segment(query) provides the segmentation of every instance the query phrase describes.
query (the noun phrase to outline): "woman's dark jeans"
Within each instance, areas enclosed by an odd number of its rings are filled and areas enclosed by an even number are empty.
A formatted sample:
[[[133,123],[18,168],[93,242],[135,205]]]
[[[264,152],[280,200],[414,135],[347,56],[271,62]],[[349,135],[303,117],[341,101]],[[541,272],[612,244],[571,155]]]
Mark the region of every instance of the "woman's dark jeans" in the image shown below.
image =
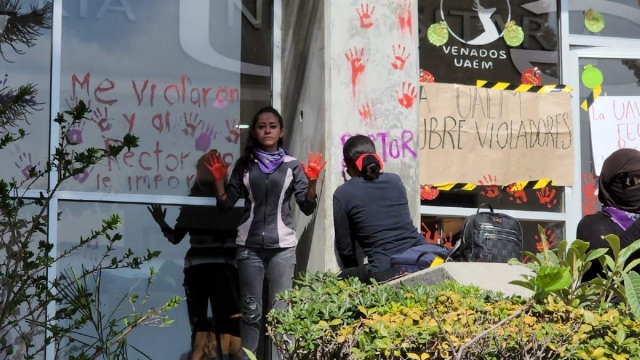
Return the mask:
[[[236,255],[239,278],[239,284],[241,297],[241,307],[243,312],[241,334],[243,347],[255,354],[258,348],[261,334],[263,282],[266,275],[269,282],[269,299],[272,309],[285,309],[287,304],[275,300],[275,295],[291,288],[293,284],[293,280],[296,261],[296,248],[278,249],[257,249],[245,247],[239,247]]]

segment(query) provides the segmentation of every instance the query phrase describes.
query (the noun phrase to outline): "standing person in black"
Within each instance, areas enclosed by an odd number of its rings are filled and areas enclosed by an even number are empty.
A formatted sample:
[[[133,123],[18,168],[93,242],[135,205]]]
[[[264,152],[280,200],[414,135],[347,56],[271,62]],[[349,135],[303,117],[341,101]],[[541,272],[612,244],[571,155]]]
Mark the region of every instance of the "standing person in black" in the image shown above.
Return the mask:
[[[577,235],[578,239],[588,242],[591,249],[604,248],[610,248],[609,244],[603,237],[613,233],[620,238],[621,248],[625,248],[640,238],[640,151],[633,149],[620,149],[611,154],[604,162],[599,178],[598,197],[602,205],[602,210],[594,214],[585,216],[580,222],[577,229]],[[597,261],[592,263],[591,269],[585,275],[584,280],[594,279],[602,270],[602,266]],[[639,254],[635,253],[627,262],[637,259]]]
[[[239,304],[238,275],[235,262],[237,228],[242,214],[241,207],[229,213],[220,213],[215,206],[182,206],[174,228],[170,227],[165,220],[166,212],[158,205],[152,205],[148,208],[169,242],[175,245],[179,244],[188,233],[190,240],[190,247],[185,256],[184,263],[184,284],[188,314],[192,331],[191,338],[192,353],[191,360],[204,360],[215,357],[217,359],[241,359],[240,323],[241,315]],[[206,154],[198,160],[196,167],[197,171],[196,182],[190,192],[190,196],[210,197],[215,193],[212,175],[204,165]],[[213,325],[208,318],[209,305],[213,316]]]
[[[341,278],[356,277],[367,284],[372,279],[384,281],[396,276],[396,270],[391,267],[391,257],[402,253],[412,247],[425,244],[425,240],[413,224],[409,209],[406,190],[399,176],[391,173],[382,173],[383,163],[377,154],[373,141],[367,136],[358,135],[350,138],[345,142],[343,149],[344,162],[351,179],[336,189],[333,198],[333,208],[336,250],[344,268],[340,274]],[[368,259],[368,264],[358,266],[354,246],[356,240],[363,249]]]

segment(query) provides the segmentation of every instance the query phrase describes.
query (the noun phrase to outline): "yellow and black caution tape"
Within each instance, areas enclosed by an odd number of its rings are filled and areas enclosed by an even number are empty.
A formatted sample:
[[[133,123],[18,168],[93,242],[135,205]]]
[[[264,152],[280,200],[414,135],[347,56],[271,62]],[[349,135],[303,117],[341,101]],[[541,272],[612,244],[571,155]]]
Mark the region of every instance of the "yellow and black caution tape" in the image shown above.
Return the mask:
[[[522,181],[507,185],[498,187],[502,188],[511,187],[511,189],[516,191],[532,189],[540,189],[554,185],[551,179],[541,179],[543,180],[527,181]],[[452,183],[448,184],[438,184],[430,186],[439,190],[440,191],[472,191],[480,186],[472,183]],[[487,186],[494,186],[492,185],[484,185]]]
[[[515,84],[503,82],[492,82],[481,80],[477,80],[477,87],[498,90],[505,90],[518,92],[541,93],[545,93],[572,92],[573,88],[567,85],[548,85],[538,86],[522,84]]]
[[[591,94],[582,102],[581,107],[584,111],[588,111],[589,109],[602,93],[602,86],[598,86],[594,88]]]

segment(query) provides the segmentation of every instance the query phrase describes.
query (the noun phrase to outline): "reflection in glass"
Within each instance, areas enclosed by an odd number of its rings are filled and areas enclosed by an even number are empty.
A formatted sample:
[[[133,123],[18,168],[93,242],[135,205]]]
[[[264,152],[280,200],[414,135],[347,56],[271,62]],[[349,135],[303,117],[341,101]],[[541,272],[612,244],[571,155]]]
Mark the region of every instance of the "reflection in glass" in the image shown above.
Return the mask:
[[[51,3],[35,0],[17,1],[16,15],[7,17],[6,35],[0,37],[1,48],[0,67],[0,101],[9,93],[24,85],[33,84],[38,92],[29,100],[33,108],[26,116],[26,119],[18,121],[17,127],[8,129],[16,134],[19,127],[24,129],[27,134],[24,140],[18,141],[4,148],[0,161],[0,166],[3,170],[2,178],[6,180],[14,179],[19,182],[27,180],[29,176],[29,169],[33,168],[42,169],[46,162],[48,154],[50,114],[49,110],[50,88],[51,34]],[[16,31],[13,23],[17,21],[34,25],[29,30],[35,32],[34,40],[25,44],[15,41],[9,44],[7,40],[13,40],[7,35],[11,31]],[[38,189],[46,189],[47,181],[46,177],[37,180],[32,187]],[[44,24],[33,16],[34,11],[47,13]],[[32,35],[26,37],[22,33],[21,40],[28,40]],[[0,15],[0,24],[3,20],[4,15]]]
[[[183,195],[194,185],[195,175],[192,170],[198,158],[210,149],[216,148],[224,154],[225,161],[232,162],[239,156],[241,124],[245,109],[270,102],[271,41],[257,41],[271,35],[270,1],[258,0],[266,6],[247,7],[240,1],[217,2],[203,1],[139,0],[140,1],[103,2],[65,1],[62,31],[62,61],[61,108],[66,109],[83,99],[94,112],[73,130],[81,148],[89,146],[104,148],[113,140],[130,133],[140,137],[140,146],[125,153],[120,161],[105,161],[63,188],[69,190],[120,193]]]
[[[601,0],[595,1],[573,0],[569,0],[569,30],[571,34],[604,37],[635,38],[639,38],[640,30],[640,8],[636,0]],[[605,22],[604,28],[601,32],[593,33],[588,30],[585,25],[585,17],[584,12],[592,8],[601,13]]]
[[[150,205],[148,209],[153,219],[159,226],[163,234],[171,244],[178,245],[188,233],[190,240],[190,247],[185,256],[184,263],[184,284],[191,334],[192,359],[201,359],[205,354],[209,358],[216,358],[218,354],[232,355],[239,359],[241,354],[240,325],[241,315],[239,305],[238,272],[235,265],[236,239],[237,231],[242,213],[242,208],[236,208],[230,213],[220,213],[214,206],[183,206],[173,228],[166,222],[166,210],[158,205]],[[190,196],[211,197],[215,195],[213,178],[204,164],[204,156],[198,160],[196,182],[191,189]],[[213,316],[207,316],[210,310]]]
[[[421,220],[421,232],[425,238],[426,243],[439,244],[451,248],[461,239],[463,227],[464,218],[446,218],[430,216],[423,216]],[[557,246],[560,241],[564,239],[565,227],[565,222],[531,221],[520,220],[524,237],[524,250],[533,253],[537,253],[542,251],[542,243],[538,229],[538,225],[542,226],[550,246]],[[526,261],[531,260],[525,258]]]

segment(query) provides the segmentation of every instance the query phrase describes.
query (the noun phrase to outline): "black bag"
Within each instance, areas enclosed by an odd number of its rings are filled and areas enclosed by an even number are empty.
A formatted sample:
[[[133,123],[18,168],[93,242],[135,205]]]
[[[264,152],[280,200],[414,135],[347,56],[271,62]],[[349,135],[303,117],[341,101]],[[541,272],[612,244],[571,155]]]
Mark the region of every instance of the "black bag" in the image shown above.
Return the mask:
[[[463,224],[462,235],[460,239],[452,250],[451,260],[465,262],[478,262],[507,263],[510,259],[515,258],[522,261],[523,257],[523,246],[524,240],[521,225],[519,221],[508,215],[494,212],[493,208],[487,204],[482,204],[478,209],[477,213],[467,218]],[[490,212],[480,212],[480,209],[486,206],[489,208]]]

